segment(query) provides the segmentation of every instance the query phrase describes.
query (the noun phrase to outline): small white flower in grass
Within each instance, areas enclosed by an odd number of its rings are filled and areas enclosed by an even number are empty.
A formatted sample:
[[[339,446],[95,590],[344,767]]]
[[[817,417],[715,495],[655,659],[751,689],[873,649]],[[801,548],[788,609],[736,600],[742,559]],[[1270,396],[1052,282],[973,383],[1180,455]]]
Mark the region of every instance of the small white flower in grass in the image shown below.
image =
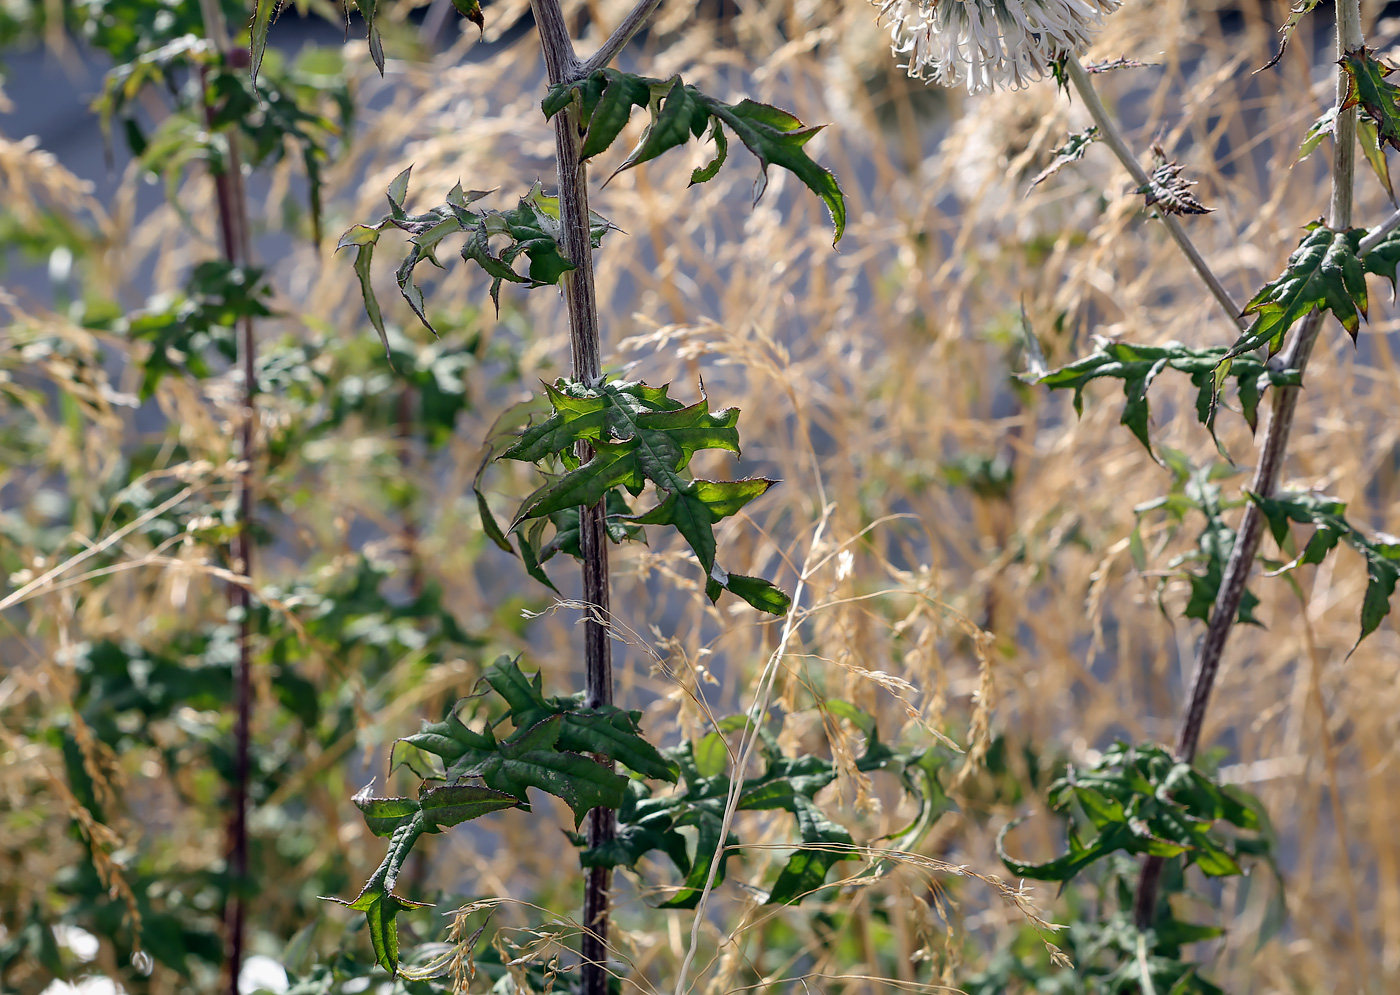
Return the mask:
[[[903,65],[911,76],[949,86],[965,85],[974,93],[1000,86],[1018,89],[1045,77],[1060,54],[1084,50],[1104,15],[1119,9],[1123,0],[880,0],[881,18],[889,22],[894,53],[907,59]]]

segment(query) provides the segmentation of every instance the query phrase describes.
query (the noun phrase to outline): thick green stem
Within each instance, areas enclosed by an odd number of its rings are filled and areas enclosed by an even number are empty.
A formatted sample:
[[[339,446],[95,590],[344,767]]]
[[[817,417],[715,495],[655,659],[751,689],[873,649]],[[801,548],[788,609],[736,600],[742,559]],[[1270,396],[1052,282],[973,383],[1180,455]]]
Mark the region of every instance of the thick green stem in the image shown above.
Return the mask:
[[[1198,655],[1176,748],[1178,760],[1191,763],[1197,751],[1207,709],[1228,636],[1233,627],[1263,533],[1263,517],[1254,502],[1246,506]],[[1336,95],[1337,106],[1330,219],[1331,228],[1345,229],[1351,226],[1356,145],[1356,109],[1340,110],[1347,91],[1347,74],[1338,72]],[[1301,387],[1285,387],[1274,391],[1272,410],[1250,490],[1264,497],[1273,496],[1280,477]],[[1304,371],[1322,324],[1323,314],[1315,310],[1302,321],[1279,362],[1284,369]],[[1134,913],[1139,929],[1152,926],[1163,860],[1152,856],[1144,862],[1138,885]],[[1363,47],[1359,0],[1339,0],[1337,4],[1337,57]]]

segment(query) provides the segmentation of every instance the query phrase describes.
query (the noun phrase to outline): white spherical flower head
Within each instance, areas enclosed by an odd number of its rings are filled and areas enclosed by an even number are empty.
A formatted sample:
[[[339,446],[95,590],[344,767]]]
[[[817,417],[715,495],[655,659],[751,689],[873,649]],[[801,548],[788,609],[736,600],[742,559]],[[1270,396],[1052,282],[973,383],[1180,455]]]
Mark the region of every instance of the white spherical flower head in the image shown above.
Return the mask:
[[[914,78],[926,79],[948,86],[966,85],[974,93],[1000,86],[1018,89],[1045,77],[1060,54],[1084,50],[1104,15],[1119,9],[1123,0],[876,0],[881,3],[881,18],[889,21],[895,55],[908,58],[901,66]]]

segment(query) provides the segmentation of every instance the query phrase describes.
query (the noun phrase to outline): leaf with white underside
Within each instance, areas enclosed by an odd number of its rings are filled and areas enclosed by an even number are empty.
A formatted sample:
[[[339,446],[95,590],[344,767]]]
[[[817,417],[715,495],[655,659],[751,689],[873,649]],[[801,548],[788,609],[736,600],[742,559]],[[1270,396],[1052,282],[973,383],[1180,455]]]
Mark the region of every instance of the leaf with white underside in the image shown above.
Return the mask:
[[[357,248],[355,266],[369,318],[389,351],[381,310],[371,283],[371,260],[380,235],[390,227],[409,233],[409,249],[395,274],[402,294],[422,323],[431,330],[423,291],[413,280],[416,267],[425,261],[442,268],[436,256],[439,244],[450,235],[467,235],[460,252],[464,260],[476,263],[492,280],[490,292],[498,312],[501,283],[510,282],[532,287],[557,284],[565,273],[575,268],[562,252],[558,199],[545,195],[538,181],[511,211],[470,210],[472,204],[489,195],[490,191],[463,191],[459,183],[448,193],[445,204],[412,216],[404,209],[411,167],[399,174],[388,189],[390,213],[375,223],[354,225],[343,234],[336,248]],[[595,249],[612,226],[600,216],[590,212],[590,241]],[[523,272],[516,268],[521,256],[527,262]]]
[[[1050,164],[1033,178],[1026,193],[1057,173],[1065,166],[1081,159],[1089,147],[1098,137],[1098,126],[1090,126],[1084,131],[1071,134],[1065,144],[1052,151],[1053,158]]]

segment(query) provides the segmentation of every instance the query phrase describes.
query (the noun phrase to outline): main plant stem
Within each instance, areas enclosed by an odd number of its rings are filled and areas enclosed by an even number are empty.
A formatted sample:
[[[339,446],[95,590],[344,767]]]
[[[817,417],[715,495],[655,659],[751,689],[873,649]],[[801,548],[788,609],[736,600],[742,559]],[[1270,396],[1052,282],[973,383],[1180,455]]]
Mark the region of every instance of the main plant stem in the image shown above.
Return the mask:
[[[575,265],[561,280],[569,326],[574,379],[591,385],[602,380],[601,347],[590,234],[586,167],[580,160],[581,130],[577,107],[572,105],[555,117],[557,162],[563,254]],[[583,600],[591,607],[584,620],[585,696],[589,708],[613,702],[611,647],[608,629],[610,602],[604,510],[603,504],[580,508],[580,546],[582,557]],[[611,869],[596,866],[586,871],[581,949],[582,995],[607,995],[610,975],[606,965]],[[577,60],[558,0],[530,0],[551,86],[576,80],[589,71]],[[638,30],[657,3],[644,0],[598,53],[607,60]],[[616,835],[615,812],[596,807],[588,813],[588,847],[604,845]],[[586,445],[579,444],[581,460],[593,455]]]
[[[248,880],[248,842],[247,821],[252,699],[251,672],[252,604],[250,587],[253,541],[253,461],[255,454],[255,372],[256,338],[252,315],[244,315],[238,351],[243,380],[242,405],[238,439],[239,462],[237,527],[233,543],[233,571],[245,579],[230,586],[230,599],[239,616],[237,671],[235,675],[235,746],[227,841],[230,896],[224,911],[230,995],[238,995],[243,958]],[[213,175],[224,259],[231,265],[245,267],[250,265],[251,245],[248,215],[236,134],[228,131],[225,170]],[[230,36],[216,0],[200,0],[206,35],[220,58],[226,61],[232,53]],[[215,127],[215,110],[204,87],[205,119],[212,134]]]
[[[1263,516],[1253,501],[1246,506],[1197,657],[1189,699],[1178,736],[1176,751],[1179,761],[1191,763],[1197,751],[1207,708],[1228,637],[1236,620],[1243,594],[1262,536]],[[1330,216],[1330,227],[1345,230],[1352,222],[1356,136],[1356,109],[1341,110],[1347,90],[1347,74],[1338,72],[1337,107]],[[1272,496],[1278,484],[1299,397],[1300,386],[1275,388],[1270,419],[1251,487],[1253,493],[1266,497]],[[1137,890],[1134,914],[1139,930],[1152,926],[1163,860],[1152,856],[1144,862]],[[1323,314],[1315,310],[1303,320],[1278,364],[1284,369],[1305,370],[1322,323]],[[1337,53],[1339,58],[1363,47],[1359,0],[1338,0],[1337,10]]]

